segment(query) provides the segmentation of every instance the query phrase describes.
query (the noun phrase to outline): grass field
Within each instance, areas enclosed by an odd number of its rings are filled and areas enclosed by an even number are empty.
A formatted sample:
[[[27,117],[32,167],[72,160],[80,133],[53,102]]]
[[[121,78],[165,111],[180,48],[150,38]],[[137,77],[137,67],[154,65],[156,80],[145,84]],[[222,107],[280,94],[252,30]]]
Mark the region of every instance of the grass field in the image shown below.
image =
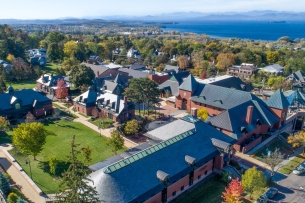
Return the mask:
[[[28,156],[24,154],[18,153],[14,148],[10,152],[30,177],[30,170],[29,165],[25,164],[27,157],[31,160],[31,164],[33,179],[44,192],[48,194],[57,192],[60,179],[54,181],[49,172],[48,161],[51,156],[55,156],[60,162],[57,173],[59,177],[62,172],[68,167],[67,160],[66,156],[69,155],[70,147],[71,140],[73,135],[76,135],[75,143],[80,144],[79,148],[84,147],[88,144],[92,151],[91,156],[92,160],[90,164],[94,164],[114,155],[106,144],[106,140],[109,138],[102,137],[95,131],[80,123],[67,121],[63,120],[58,120],[59,124],[57,125],[52,121],[47,121],[45,124],[46,129],[49,131],[49,135],[47,136],[47,140],[43,150],[37,157],[37,161],[34,161],[32,156]]]
[[[254,154],[254,158],[259,159],[257,160],[263,161],[262,159],[264,155],[267,155],[268,151],[268,150],[272,152],[275,151],[276,148],[279,148],[281,153],[283,153],[285,158],[288,154],[291,154],[292,152],[291,148],[285,143],[279,139],[277,138],[276,138],[262,148],[257,152]]]
[[[20,89],[18,90],[25,89],[31,89],[35,87],[37,87],[36,80],[33,79],[33,80],[16,81],[8,82],[7,81],[7,85],[11,85],[14,89]]]
[[[304,162],[305,158],[305,155],[301,154],[297,156],[285,165],[279,169],[279,172],[286,174],[290,174],[297,166],[303,162]]]
[[[47,63],[47,64],[46,66],[41,68],[41,69],[43,72],[48,74],[53,73],[55,76],[56,74],[56,69],[61,67],[62,66],[52,63]]]
[[[219,180],[218,181],[216,177],[213,177],[205,182],[197,188],[190,192],[185,194],[186,195],[182,195],[176,199],[171,202],[173,203],[219,203],[223,202],[222,196],[222,192],[224,192],[225,187],[225,183]]]
[[[104,121],[103,120],[103,125],[100,123],[102,123],[102,119],[98,118],[100,119],[96,119],[92,121],[91,119],[89,120],[88,121],[93,124],[97,126],[99,126],[103,129],[108,128],[112,126],[113,120],[109,119],[110,118],[103,119]]]

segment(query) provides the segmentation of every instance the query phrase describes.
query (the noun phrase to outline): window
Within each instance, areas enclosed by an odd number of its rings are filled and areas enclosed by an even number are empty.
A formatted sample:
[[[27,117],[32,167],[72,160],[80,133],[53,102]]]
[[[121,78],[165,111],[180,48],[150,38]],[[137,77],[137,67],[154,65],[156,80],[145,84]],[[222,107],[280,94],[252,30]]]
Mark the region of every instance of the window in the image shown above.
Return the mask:
[[[20,109],[20,104],[18,103],[15,104],[15,109]]]
[[[207,172],[209,171],[205,171],[205,175],[207,175]]]
[[[198,181],[201,177],[201,176],[200,174],[198,177]]]
[[[176,195],[176,191],[175,190],[172,194],[172,196],[175,196]]]
[[[184,186],[182,186],[181,189],[182,192],[184,190]]]

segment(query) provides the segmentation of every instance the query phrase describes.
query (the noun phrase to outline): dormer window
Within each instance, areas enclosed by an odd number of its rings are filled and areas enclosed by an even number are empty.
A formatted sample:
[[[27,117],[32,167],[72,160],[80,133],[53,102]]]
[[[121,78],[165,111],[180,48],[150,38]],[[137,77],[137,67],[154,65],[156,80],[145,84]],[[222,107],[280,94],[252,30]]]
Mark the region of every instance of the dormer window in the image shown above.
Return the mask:
[[[16,103],[15,105],[15,109],[20,109],[20,103]]]

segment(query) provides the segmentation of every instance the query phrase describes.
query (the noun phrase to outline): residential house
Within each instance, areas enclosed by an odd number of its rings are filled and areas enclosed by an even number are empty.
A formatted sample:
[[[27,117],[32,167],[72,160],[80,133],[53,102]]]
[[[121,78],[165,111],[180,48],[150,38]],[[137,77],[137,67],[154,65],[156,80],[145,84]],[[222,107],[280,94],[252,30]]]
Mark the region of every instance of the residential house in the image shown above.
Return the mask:
[[[139,59],[140,57],[140,52],[139,51],[132,48],[128,50],[127,55],[128,58],[134,58]]]
[[[242,77],[246,79],[250,79],[252,75],[257,73],[258,72],[258,68],[252,64],[242,63],[240,66],[236,65],[233,66],[227,69],[227,75],[235,76],[238,77]]]
[[[129,69],[142,71],[147,70],[147,67],[145,65],[139,64],[133,64],[129,66]]]
[[[90,87],[88,91],[82,94],[74,99],[74,107],[77,111],[89,116],[93,115],[92,114],[92,109],[96,107],[101,111],[107,116],[107,118],[111,119],[115,122],[119,122],[119,123],[135,118],[135,107],[133,103],[127,100],[127,98],[117,95],[111,93],[106,91],[100,93],[94,90],[94,87]]]
[[[33,64],[38,64],[42,66],[45,66],[47,64],[47,60],[46,49],[42,48],[40,49],[34,49],[28,50],[29,54],[30,63]]]
[[[144,78],[148,77],[149,73],[150,75],[149,71],[145,70],[147,71],[134,70],[134,69],[123,68],[119,68],[118,71],[120,73],[123,75],[124,74],[130,76],[132,78]]]
[[[182,72],[181,71],[180,67],[176,66],[168,65],[166,65],[163,71],[164,72],[173,72],[174,71],[176,73]]]
[[[90,56],[88,62],[92,64],[100,64],[104,61],[103,60],[101,57],[97,56]]]
[[[0,67],[2,65],[5,69],[7,71],[11,70],[12,66],[12,65],[7,62],[3,60],[0,60]]]
[[[30,112],[36,117],[40,117],[51,114],[53,109],[51,100],[40,93],[32,90],[26,89],[27,90],[14,91],[13,87],[9,86],[8,88],[8,92],[3,94],[0,94],[0,116],[6,117],[9,120],[16,118],[19,118],[24,116],[29,112]]]
[[[303,71],[297,70],[299,71],[294,72],[285,79],[287,82],[300,83],[305,83],[305,73],[301,72]]]
[[[153,58],[155,56],[161,56],[165,53],[159,50],[157,48],[153,54]]]
[[[272,64],[270,65],[269,65],[263,68],[260,68],[260,70],[265,72],[272,73],[279,75],[283,75],[282,74],[284,70],[284,67],[278,64]]]
[[[50,75],[44,74],[36,81],[38,90],[54,96],[56,95],[57,84],[58,80],[64,80],[65,82],[65,88],[69,90],[70,87],[69,84],[67,84],[65,80],[65,76],[57,75],[58,76],[53,76],[53,74]]]
[[[209,125],[189,115],[179,120],[169,123],[147,133],[151,140],[138,146],[89,167],[93,172],[87,177],[93,180],[88,182],[88,184],[95,187],[98,194],[99,199],[108,203],[123,202],[128,203],[143,202],[148,203],[165,202],[169,202],[181,194],[197,185],[203,181],[213,173],[219,173],[232,157],[232,146],[236,141]]]
[[[81,63],[81,65],[85,65],[87,67],[91,68],[94,72],[96,77],[99,78],[105,77],[108,76],[115,76],[119,73],[118,72],[119,67],[113,68],[111,68],[99,65],[95,65],[87,63],[83,63],[85,62]]]
[[[261,142],[261,138],[260,134],[268,133],[273,128],[277,129],[284,125],[286,118],[289,104],[282,92],[278,90],[266,103],[259,98],[249,92],[208,84],[199,83],[191,74],[179,87],[179,94],[174,98],[175,102],[175,107],[190,111],[194,108],[199,109],[205,107],[210,115],[209,121],[214,127],[237,140],[237,144],[233,145],[235,149],[242,152],[245,152]]]

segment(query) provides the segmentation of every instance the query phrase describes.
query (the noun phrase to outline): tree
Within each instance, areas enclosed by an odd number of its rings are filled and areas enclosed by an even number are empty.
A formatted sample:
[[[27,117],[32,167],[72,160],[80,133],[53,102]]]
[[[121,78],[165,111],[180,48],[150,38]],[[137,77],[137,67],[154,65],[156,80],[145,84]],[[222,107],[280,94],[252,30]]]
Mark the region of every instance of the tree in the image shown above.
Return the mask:
[[[86,145],[86,147],[82,148],[81,151],[84,157],[84,160],[87,164],[88,166],[91,161],[92,160],[91,157],[92,150],[90,149],[89,145]]]
[[[110,147],[113,153],[116,154],[118,150],[123,149],[124,145],[124,139],[120,134],[118,130],[113,130],[111,133],[111,137],[108,139],[106,144]]]
[[[268,51],[267,54],[267,61],[269,64],[274,63],[278,61],[280,56],[278,52],[279,51]]]
[[[43,73],[40,66],[37,66],[35,69],[36,74],[39,78]]]
[[[128,121],[125,126],[124,128],[124,132],[128,135],[133,135],[137,133],[138,133],[139,129],[139,124],[137,120],[133,119],[133,120]]]
[[[245,171],[245,172],[242,176],[242,186],[246,193],[250,195],[250,199],[254,191],[258,191],[261,190],[266,187],[266,179],[263,173],[264,172],[259,171],[255,166],[251,168]]]
[[[284,160],[284,154],[281,153],[279,148],[276,148],[275,151],[271,152],[270,155],[266,154],[268,155],[263,155],[263,162],[269,165],[271,169],[271,175],[270,180],[271,180],[275,173],[275,167],[279,164]]]
[[[57,167],[58,165],[58,161],[55,156],[53,156],[49,158],[49,162],[48,163],[50,168],[50,172],[54,177],[56,174]]]
[[[65,38],[65,37],[62,33],[57,31],[52,31],[54,32],[51,32],[46,36],[45,41],[49,44],[54,43],[58,43],[62,42]]]
[[[29,111],[26,116],[25,122],[28,123],[34,122],[36,119],[34,115]]]
[[[177,58],[178,64],[181,69],[185,69],[185,68],[189,67],[189,60],[187,55],[182,55]]]
[[[48,46],[47,53],[48,57],[51,61],[55,61],[60,60],[63,58],[63,53],[62,48],[59,47],[57,43],[50,43]]]
[[[7,202],[10,203],[16,203],[18,199],[18,195],[13,192],[12,192],[8,195],[7,199]]]
[[[206,79],[207,77],[207,73],[206,72],[202,72],[200,76],[200,79]]]
[[[0,129],[6,130],[9,124],[8,122],[4,117],[0,116]]]
[[[197,113],[198,118],[200,118],[200,120],[205,121],[208,117],[209,115],[207,110],[204,106],[203,108],[200,108]]]
[[[57,88],[55,92],[56,98],[60,99],[64,99],[68,94],[68,88],[66,86],[64,79],[58,79],[57,82]]]
[[[217,62],[216,67],[219,69],[225,69],[233,65],[234,65],[236,57],[234,54],[228,54],[222,53],[217,56]]]
[[[8,177],[4,175],[1,171],[0,173],[0,190],[6,195],[10,192],[11,188],[10,185],[10,181]]]
[[[20,151],[31,155],[34,156],[34,160],[36,160],[36,158],[37,154],[41,152],[46,141],[47,132],[44,127],[41,123],[34,122],[32,123],[23,123],[13,130],[13,140],[12,138],[13,143]]]
[[[16,203],[27,203],[27,201],[26,201],[19,196]]]
[[[88,178],[90,172],[82,161],[78,160],[80,153],[81,155],[81,150],[77,149],[79,146],[79,144],[75,144],[75,134],[72,139],[71,146],[71,150],[69,155],[67,156],[68,160],[67,162],[70,163],[69,168],[61,175],[63,176],[59,185],[59,193],[56,194],[57,200],[54,202],[63,203],[83,203],[88,202],[97,203],[101,201],[97,197],[98,194],[95,188],[91,187],[90,184],[92,180]]]
[[[14,55],[10,54],[8,54],[6,58],[7,61],[11,63],[15,58]]]
[[[226,203],[240,203],[242,202],[241,199],[243,192],[243,188],[241,182],[237,179],[232,179],[228,186],[222,194],[224,195],[222,196],[225,202]]]
[[[78,50],[78,46],[76,42],[74,41],[69,41],[64,44],[64,49],[63,49],[65,56],[69,57],[73,55],[74,57],[75,55],[76,54]]]
[[[0,76],[0,94],[5,93],[6,88],[6,84],[2,76]]]
[[[290,135],[287,140],[288,142],[288,143],[292,144],[293,147],[303,147],[303,153],[305,156],[305,132],[303,131],[302,131],[297,134],[293,136],[294,135]]]
[[[91,85],[92,83],[93,78],[94,80],[95,75],[92,69],[83,65],[78,65],[80,66],[75,66],[71,69],[70,76],[71,82],[77,87],[79,87],[83,85]]]

